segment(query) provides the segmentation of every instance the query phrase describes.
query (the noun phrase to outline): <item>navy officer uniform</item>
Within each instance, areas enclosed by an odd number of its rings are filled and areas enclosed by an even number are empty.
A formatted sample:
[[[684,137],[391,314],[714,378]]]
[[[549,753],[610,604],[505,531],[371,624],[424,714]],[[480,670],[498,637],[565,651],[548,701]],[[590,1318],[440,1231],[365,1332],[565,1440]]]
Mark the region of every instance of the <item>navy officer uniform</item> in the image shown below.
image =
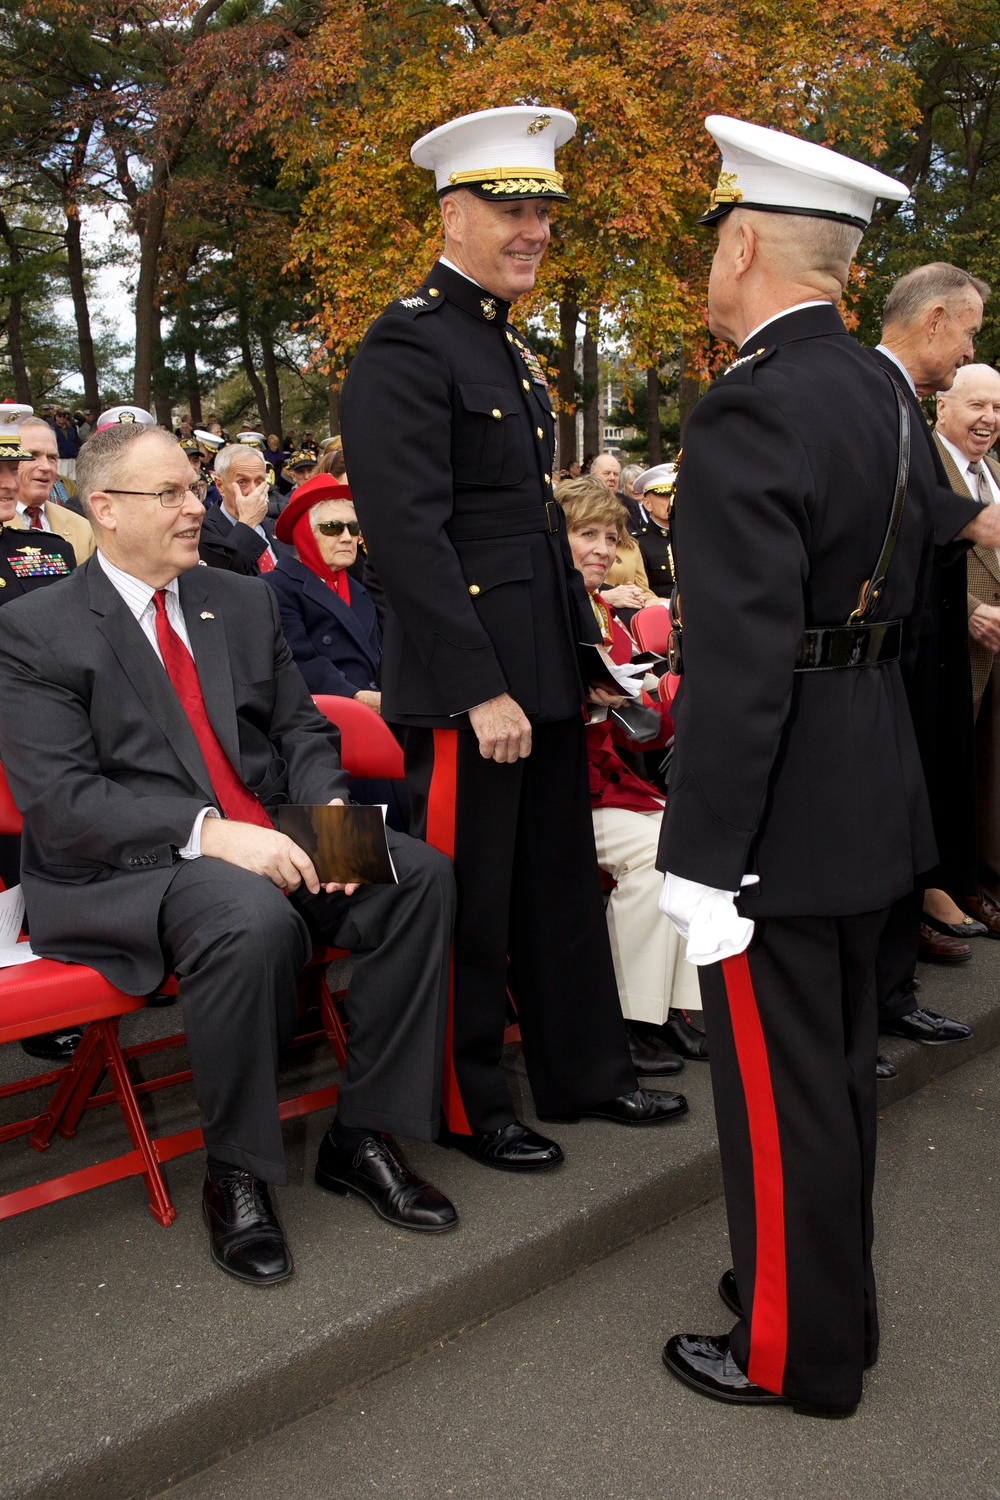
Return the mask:
[[[555,1165],[563,1158],[558,1146],[519,1125],[501,1069],[508,971],[538,1115],[574,1118],[606,1104],[605,1118],[651,1124],[687,1108],[682,1099],[639,1092],[623,1026],[603,911],[589,803],[578,643],[598,643],[597,625],[568,547],[562,511],[552,498],[553,416],[543,371],[528,343],[509,321],[510,304],[441,259],[415,292],[392,303],[370,328],[342,388],[341,419],[351,487],[371,562],[387,597],[382,666],[382,714],[406,728],[406,760],[416,833],[452,856],[461,895],[455,939],[451,1070],[447,1058],[442,1103],[455,1144],[485,1162],[512,1170]],[[566,197],[552,157],[576,124],[564,111],[521,107],[483,112],[439,128],[412,149],[417,164],[436,167],[440,193],[460,185],[489,201]],[[484,759],[467,710],[508,692],[532,724],[531,754],[509,765]]]
[[[871,1254],[875,1144],[875,953],[888,910],[937,859],[929,805],[899,662],[902,624],[921,602],[933,551],[937,481],[929,454],[891,380],[849,336],[833,304],[827,299],[790,306],[755,329],[690,416],[671,525],[678,590],[683,676],[676,704],[675,752],[657,862],[666,875],[661,904],[685,934],[700,971],[735,1273],[719,1288],[739,1319],[728,1336],[675,1335],[663,1351],[669,1370],[705,1395],[737,1403],[787,1403],[819,1415],[849,1415],[861,1396],[863,1369],[876,1359],[879,1335]],[[866,225],[878,196],[907,197],[904,186],[821,147],[723,117],[706,122],[723,149],[723,170],[707,223],[737,207]],[[729,275],[745,220],[720,224],[719,275]],[[852,619],[878,558],[884,583]],[[884,561],[896,498],[903,500],[891,561]],[[807,265],[793,285],[810,284]]]

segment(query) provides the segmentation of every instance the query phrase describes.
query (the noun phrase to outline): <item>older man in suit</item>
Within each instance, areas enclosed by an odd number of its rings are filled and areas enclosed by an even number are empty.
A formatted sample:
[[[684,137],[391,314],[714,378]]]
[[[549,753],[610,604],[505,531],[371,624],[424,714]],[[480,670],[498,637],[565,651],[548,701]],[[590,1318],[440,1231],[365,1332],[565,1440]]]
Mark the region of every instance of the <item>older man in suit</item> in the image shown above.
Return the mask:
[[[274,524],[268,515],[269,488],[263,455],[254,447],[238,443],[224,446],[215,458],[214,476],[221,498],[220,503],[208,506],[202,527],[200,547],[202,558],[210,566],[250,576],[261,576],[274,570],[278,555],[274,547]]]
[[[35,949],[48,957],[89,963],[129,994],[148,994],[167,971],[177,974],[208,1159],[203,1206],[216,1265],[245,1281],[263,1285],[289,1276],[293,1267],[267,1188],[286,1179],[275,1085],[275,1065],[296,1021],[296,980],[314,938],[352,949],[356,963],[347,1002],[352,1029],[335,1120],[322,1145],[315,1175],[322,1187],[366,1195],[381,1216],[403,1227],[440,1231],[457,1222],[446,1198],[411,1173],[382,1135],[389,1130],[431,1140],[437,1132],[453,881],[447,859],[401,834],[388,835],[400,882],[359,888],[321,885],[309,856],[274,827],[272,816],[280,803],[336,803],[347,795],[334,732],[315,710],[281,634],[275,596],[259,582],[196,567],[203,508],[190,486],[189,464],[175,437],[162,431],[116,426],[87,440],[77,479],[97,537],[97,554],[69,578],[4,610],[0,630],[0,752],[25,823],[22,878]]]
[[[994,548],[976,545],[968,556],[968,633],[976,729],[977,797],[977,833],[980,889],[961,903],[965,909],[986,926],[992,937],[1000,938],[1000,789],[1000,682],[996,665],[1000,648],[1000,561]],[[975,364],[960,368],[950,389],[938,394],[935,439],[948,479],[956,492],[988,504],[1000,503],[1000,464],[988,453],[1000,433],[1000,375],[991,365]]]
[[[30,407],[21,407],[18,434],[22,447],[32,455],[31,460],[21,463],[18,476],[17,515],[9,524],[32,530],[52,533],[69,542],[78,563],[82,563],[94,550],[94,537],[92,529],[84,519],[67,508],[52,501],[50,495],[58,477],[59,455],[57,441],[50,425],[39,417],[34,417]]]

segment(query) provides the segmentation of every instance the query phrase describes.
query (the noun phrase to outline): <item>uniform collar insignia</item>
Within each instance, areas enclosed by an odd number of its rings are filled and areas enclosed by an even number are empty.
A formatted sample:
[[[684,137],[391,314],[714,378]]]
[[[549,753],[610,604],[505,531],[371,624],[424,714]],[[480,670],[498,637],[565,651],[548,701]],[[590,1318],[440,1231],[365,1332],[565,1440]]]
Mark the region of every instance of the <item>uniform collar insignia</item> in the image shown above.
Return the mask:
[[[724,375],[760,356],[766,352],[766,347],[762,346],[751,353],[736,359],[723,371]]]
[[[497,311],[496,302],[492,295],[481,299],[480,304],[483,316],[486,320],[491,322],[495,319]]]

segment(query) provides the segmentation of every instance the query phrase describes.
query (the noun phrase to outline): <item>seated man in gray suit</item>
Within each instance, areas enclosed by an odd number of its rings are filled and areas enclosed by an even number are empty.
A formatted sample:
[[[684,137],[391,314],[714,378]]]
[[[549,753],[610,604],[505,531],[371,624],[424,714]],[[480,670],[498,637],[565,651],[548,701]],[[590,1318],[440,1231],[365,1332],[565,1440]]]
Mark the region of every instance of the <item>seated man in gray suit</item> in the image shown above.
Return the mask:
[[[243,1280],[263,1285],[289,1276],[293,1267],[267,1188],[286,1181],[275,1085],[277,1056],[296,1029],[296,978],[315,940],[350,948],[355,963],[347,1003],[351,1034],[335,1119],[320,1148],[316,1181],[335,1192],[357,1191],[393,1224],[429,1231],[451,1228],[458,1219],[446,1197],[407,1169],[382,1132],[433,1140],[438,1128],[454,886],[450,862],[427,845],[389,831],[398,885],[322,887],[307,853],[274,828],[271,815],[280,802],[334,803],[348,796],[335,732],[315,710],[282,635],[275,596],[261,581],[197,566],[203,506],[189,488],[191,466],[175,438],[161,430],[117,425],[91,437],[79,454],[77,483],[96,535],[97,553],[71,576],[2,610],[0,630],[0,754],[24,820],[22,879],[35,951],[49,957],[88,963],[129,994],[147,994],[167,972],[176,973],[208,1156],[204,1206],[215,1264]]]

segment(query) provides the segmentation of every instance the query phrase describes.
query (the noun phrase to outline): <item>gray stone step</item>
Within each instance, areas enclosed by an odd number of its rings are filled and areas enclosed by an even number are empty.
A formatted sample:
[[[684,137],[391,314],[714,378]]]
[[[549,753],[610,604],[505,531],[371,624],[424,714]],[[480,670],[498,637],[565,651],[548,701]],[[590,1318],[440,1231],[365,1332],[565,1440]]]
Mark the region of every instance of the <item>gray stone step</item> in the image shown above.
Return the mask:
[[[414,1165],[454,1198],[463,1220],[456,1234],[426,1239],[387,1227],[358,1197],[336,1198],[314,1187],[311,1171],[325,1120],[314,1116],[285,1126],[290,1185],[276,1196],[298,1269],[293,1279],[265,1290],[239,1285],[212,1268],[199,1212],[202,1160],[182,1157],[165,1169],[179,1217],[168,1231],[153,1224],[136,1178],[0,1223],[0,1276],[6,1397],[0,1417],[0,1495],[11,1500],[117,1500],[149,1494],[336,1397],[337,1392],[403,1364],[442,1339],[522,1301],[715,1197],[720,1179],[707,1064],[690,1064],[680,1080],[692,1104],[686,1120],[655,1130],[630,1130],[594,1122],[557,1129],[568,1163],[557,1172],[522,1178],[482,1169],[455,1152],[419,1145],[406,1148]],[[924,1003],[973,1023],[977,1034],[969,1044],[936,1049],[886,1041],[901,1076],[880,1095],[888,1104],[1000,1041],[1000,944],[980,941],[974,963],[956,971],[926,970]],[[91,1112],[74,1142],[56,1141],[44,1166],[72,1169],[122,1149],[122,1130],[112,1110]],[[195,1119],[190,1089],[175,1089],[148,1101],[156,1133],[183,1128]],[[0,1191],[23,1185],[39,1162],[22,1141],[0,1147]],[[321,1050],[286,1071],[286,1092],[332,1080],[331,1062]],[[132,1032],[172,1026],[170,1012],[147,1012],[127,1023]],[[5,1049],[2,1068],[29,1070],[17,1049]],[[523,1093],[523,1076],[514,1065],[514,1086]]]

